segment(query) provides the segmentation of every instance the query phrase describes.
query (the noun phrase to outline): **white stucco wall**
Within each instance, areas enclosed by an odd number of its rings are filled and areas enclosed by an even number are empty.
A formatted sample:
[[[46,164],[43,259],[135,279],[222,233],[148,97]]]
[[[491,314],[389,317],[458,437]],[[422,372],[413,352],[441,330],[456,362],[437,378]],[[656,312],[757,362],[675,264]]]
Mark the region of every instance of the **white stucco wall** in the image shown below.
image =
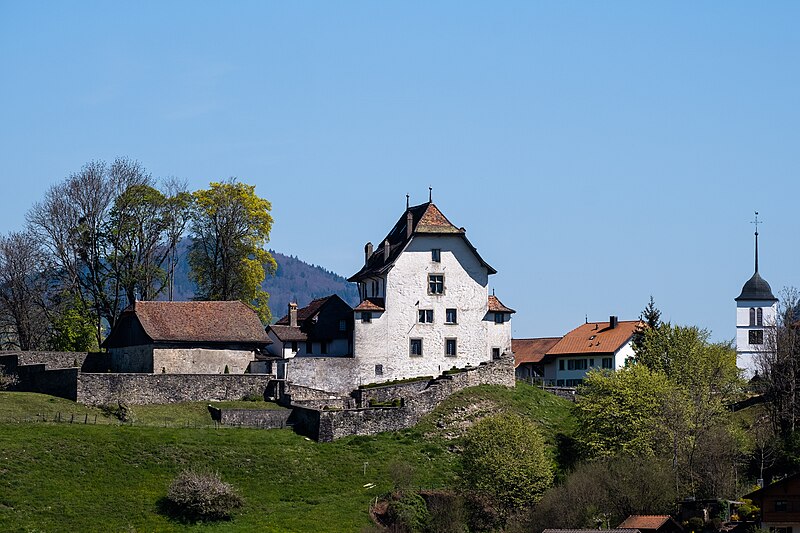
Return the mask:
[[[757,355],[770,347],[770,339],[774,334],[774,328],[777,318],[777,302],[765,300],[763,301],[745,301],[737,302],[736,317],[736,341],[737,367],[743,370],[744,378],[751,378],[757,370]],[[750,325],[750,308],[762,308],[763,325]],[[749,340],[749,334],[751,330],[763,330],[764,344],[750,345]]]
[[[356,317],[354,354],[357,359],[361,382],[385,381],[423,375],[436,375],[452,367],[477,366],[480,362],[491,360],[491,346],[498,346],[510,353],[511,333],[510,321],[500,326],[485,320],[488,306],[488,272],[460,236],[434,236],[418,235],[413,238],[387,274],[385,286],[385,314],[374,314],[372,323],[362,323],[357,312]],[[428,274],[444,274],[444,293],[439,295],[428,294]],[[410,355],[410,341],[413,337],[423,340],[423,354],[419,357]],[[445,356],[446,340],[452,338],[457,341],[457,356]],[[418,323],[419,310],[433,310],[433,323]],[[445,324],[447,308],[457,309],[457,324]],[[432,262],[431,249],[441,249],[441,262]],[[375,376],[375,367],[378,363],[383,366],[383,376]]]
[[[594,354],[568,355],[560,356],[544,366],[544,379],[549,382],[556,382],[563,379],[566,385],[566,380],[573,380],[584,379],[587,372],[593,369],[602,369],[602,359],[610,357],[613,359],[612,364],[614,370],[618,370],[624,367],[627,360],[635,355],[632,339],[625,344],[612,354]],[[568,370],[568,360],[587,359],[587,370]],[[564,370],[560,370],[559,361],[564,360]],[[589,366],[592,362],[594,366]]]

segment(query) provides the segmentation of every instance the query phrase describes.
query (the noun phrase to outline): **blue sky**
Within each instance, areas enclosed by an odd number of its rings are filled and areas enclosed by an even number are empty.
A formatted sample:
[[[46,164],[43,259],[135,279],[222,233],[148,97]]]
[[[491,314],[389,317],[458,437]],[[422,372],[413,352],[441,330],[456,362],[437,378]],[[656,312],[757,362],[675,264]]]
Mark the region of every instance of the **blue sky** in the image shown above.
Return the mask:
[[[800,33],[796,29],[800,4],[788,2],[343,2],[0,2],[0,181],[0,233],[22,228],[26,210],[51,186],[89,161],[126,156],[141,161],[155,176],[184,178],[195,189],[231,176],[257,186],[257,193],[271,201],[275,221],[270,246],[348,276],[359,269],[365,241],[379,242],[404,209],[406,192],[414,203],[424,202],[431,185],[435,202],[498,271],[490,283],[504,303],[516,309],[515,337],[560,335],[588,319],[636,318],[652,293],[667,320],[710,328],[718,341],[734,338],[734,298],[753,271],[753,210],[762,213],[760,271],[777,293],[783,286],[800,286],[797,227],[800,103]]]

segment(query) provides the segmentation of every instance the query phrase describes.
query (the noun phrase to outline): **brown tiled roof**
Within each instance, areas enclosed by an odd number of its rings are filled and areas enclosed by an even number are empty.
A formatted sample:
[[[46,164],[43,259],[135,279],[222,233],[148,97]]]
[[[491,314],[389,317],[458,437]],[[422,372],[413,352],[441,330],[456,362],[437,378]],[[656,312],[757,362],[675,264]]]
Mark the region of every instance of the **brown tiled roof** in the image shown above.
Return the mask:
[[[385,304],[383,298],[367,298],[354,308],[354,311],[376,311],[381,312],[385,311]]]
[[[268,344],[269,340],[262,324],[255,312],[240,301],[197,301],[181,302],[149,301],[137,301],[122,313],[131,313],[136,316],[145,332],[153,341],[212,342],[234,342]]]
[[[554,337],[552,338],[513,339],[512,340],[512,349],[515,359],[515,367],[523,363],[537,363],[541,362],[547,352],[557,343],[561,340],[561,337]]]
[[[619,526],[619,528],[653,529],[656,530],[672,518],[668,515],[629,515]]]
[[[307,341],[309,336],[298,327],[294,327],[286,325],[280,325],[275,324],[268,326],[268,330],[272,330],[280,341]]]
[[[489,295],[488,300],[488,306],[489,312],[508,313],[515,313],[516,311],[512,309],[505,306],[497,297],[493,295]]]
[[[637,321],[618,321],[616,328],[611,328],[609,322],[592,322],[581,325],[568,333],[552,348],[547,352],[547,356],[556,355],[587,354],[598,353],[614,353],[626,344],[631,338],[641,322]]]
[[[347,281],[355,282],[368,277],[383,274],[392,266],[409,241],[407,229],[408,213],[412,214],[412,237],[416,234],[460,235],[484,267],[492,274],[497,272],[482,259],[475,248],[466,237],[464,229],[453,225],[431,201],[420,205],[409,207],[403,214],[387,235],[378,245],[363,267],[357,273],[350,277]],[[385,260],[384,248],[388,240],[389,256]]]
[[[336,295],[332,295],[313,300],[305,307],[298,309],[297,314],[298,325],[299,324],[312,317],[333,297],[339,297]],[[278,320],[275,324],[280,325],[289,325],[289,315],[287,314]]]

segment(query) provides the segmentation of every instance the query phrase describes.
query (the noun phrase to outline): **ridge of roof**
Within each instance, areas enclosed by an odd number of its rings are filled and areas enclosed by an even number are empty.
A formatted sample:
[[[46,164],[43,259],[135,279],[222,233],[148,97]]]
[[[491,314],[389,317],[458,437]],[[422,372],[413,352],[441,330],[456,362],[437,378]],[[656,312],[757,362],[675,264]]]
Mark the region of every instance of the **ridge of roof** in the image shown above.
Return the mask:
[[[364,266],[356,273],[347,279],[351,282],[355,282],[366,277],[382,274],[389,270],[414,235],[424,234],[429,235],[448,235],[461,236],[479,260],[483,266],[487,268],[490,274],[495,274],[496,270],[483,260],[475,248],[466,237],[466,230],[459,228],[452,224],[436,205],[431,201],[407,208],[386,236],[365,262]],[[411,235],[409,238],[408,225],[408,216],[410,212],[412,222]],[[388,245],[388,258],[384,248]]]
[[[330,301],[334,298],[342,299],[336,294],[330,295],[312,300],[309,304],[304,307],[297,310],[297,320],[299,324],[312,317],[316,314]],[[289,325],[289,316],[288,313],[275,322],[275,325]],[[342,300],[345,304],[347,303]]]
[[[514,354],[516,367],[524,363],[536,363],[541,362],[548,351],[560,341],[562,337],[544,337],[542,338],[512,339],[512,351]]]

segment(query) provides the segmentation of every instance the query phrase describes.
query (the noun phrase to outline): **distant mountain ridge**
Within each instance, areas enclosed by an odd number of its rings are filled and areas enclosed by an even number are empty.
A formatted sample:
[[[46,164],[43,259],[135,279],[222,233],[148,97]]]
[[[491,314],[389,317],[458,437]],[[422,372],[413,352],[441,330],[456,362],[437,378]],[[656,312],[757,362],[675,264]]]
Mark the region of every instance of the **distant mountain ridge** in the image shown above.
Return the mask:
[[[352,307],[360,303],[356,285],[349,282],[343,277],[320,266],[307,263],[297,257],[270,250],[278,266],[274,276],[268,276],[262,286],[269,295],[269,305],[274,321],[286,315],[289,302],[296,302],[301,308],[314,299],[333,294],[337,294]],[[194,287],[189,278],[188,253],[189,239],[185,239],[179,246],[179,262],[176,268],[174,290],[174,300],[191,300],[194,295]]]

